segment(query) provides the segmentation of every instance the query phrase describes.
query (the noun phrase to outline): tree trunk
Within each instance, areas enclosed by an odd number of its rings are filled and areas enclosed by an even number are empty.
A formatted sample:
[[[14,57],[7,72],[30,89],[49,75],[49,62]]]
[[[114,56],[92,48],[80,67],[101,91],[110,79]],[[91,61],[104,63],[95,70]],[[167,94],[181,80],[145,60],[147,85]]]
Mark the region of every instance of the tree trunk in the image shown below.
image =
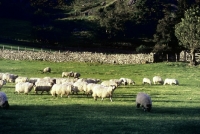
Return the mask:
[[[191,54],[190,52],[191,56],[190,65],[193,66],[197,65],[196,59],[195,56],[195,50],[193,49],[191,49]]]

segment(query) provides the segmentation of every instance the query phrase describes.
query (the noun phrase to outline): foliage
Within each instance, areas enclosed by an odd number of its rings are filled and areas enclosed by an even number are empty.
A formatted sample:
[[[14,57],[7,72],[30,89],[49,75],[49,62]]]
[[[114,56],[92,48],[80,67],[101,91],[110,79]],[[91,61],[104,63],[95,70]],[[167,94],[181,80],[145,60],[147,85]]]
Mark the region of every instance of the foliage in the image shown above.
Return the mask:
[[[180,44],[184,46],[187,49],[191,51],[192,59],[191,63],[196,62],[194,54],[196,49],[200,48],[200,23],[199,25],[200,17],[200,10],[199,6],[196,7],[192,7],[189,9],[185,11],[185,13],[184,17],[180,23],[176,24],[175,29],[175,33],[176,37],[180,40],[181,43]]]

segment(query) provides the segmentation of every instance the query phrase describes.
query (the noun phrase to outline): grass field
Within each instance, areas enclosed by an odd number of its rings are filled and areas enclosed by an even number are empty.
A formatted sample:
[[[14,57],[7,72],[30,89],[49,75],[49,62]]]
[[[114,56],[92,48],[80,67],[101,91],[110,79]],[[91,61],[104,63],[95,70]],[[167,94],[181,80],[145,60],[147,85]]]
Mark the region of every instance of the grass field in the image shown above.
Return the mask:
[[[0,109],[0,131],[2,134],[6,133],[13,134],[18,133],[23,134],[32,133],[36,134],[53,133],[61,134],[72,133],[88,133],[131,134],[170,134],[196,134],[200,132],[200,89],[200,77],[199,66],[193,67],[187,66],[187,63],[175,62],[170,62],[135,65],[105,65],[85,63],[58,63],[35,61],[20,61],[0,60],[0,72],[8,72],[16,74],[20,76],[35,77],[43,77],[47,76],[54,77],[61,77],[61,73],[64,71],[71,71],[80,72],[82,78],[99,78],[102,80],[107,80],[113,78],[127,77],[133,79],[136,83],[136,85],[126,86],[121,86],[116,89],[113,96],[113,102],[110,102],[107,97],[103,102],[98,98],[96,102],[91,96],[88,97],[80,92],[78,95],[70,95],[70,98],[65,97],[53,97],[47,93],[36,95],[32,90],[29,95],[19,94],[21,95],[14,94],[14,83],[8,83],[1,89],[7,94],[9,101],[10,109],[6,110]],[[153,107],[151,112],[145,112],[141,109],[136,109],[135,99],[137,92],[144,92],[150,95],[153,103]],[[163,79],[168,78],[174,78],[178,79],[180,84],[179,86],[161,85],[142,85],[142,80],[145,76],[151,79],[156,75],[160,75]],[[42,74],[39,70],[47,66],[52,67],[52,73]]]

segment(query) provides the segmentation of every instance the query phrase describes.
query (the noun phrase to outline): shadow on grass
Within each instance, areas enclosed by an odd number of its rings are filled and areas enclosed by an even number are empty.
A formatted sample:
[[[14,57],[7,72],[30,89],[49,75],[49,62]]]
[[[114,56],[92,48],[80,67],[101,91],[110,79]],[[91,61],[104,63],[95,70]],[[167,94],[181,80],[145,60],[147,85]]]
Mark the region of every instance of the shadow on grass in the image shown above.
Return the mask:
[[[160,108],[154,106],[151,112],[145,112],[140,108],[137,109],[135,105],[131,106],[120,105],[116,105],[109,103],[97,103],[91,104],[72,104],[47,106],[43,105],[33,105],[25,106],[15,105],[11,105],[9,110],[0,110],[0,128],[2,133],[19,133],[24,134],[29,132],[33,133],[50,133],[54,132],[59,133],[107,133],[111,134],[132,133],[140,133],[144,134],[149,133],[160,133],[164,134],[171,133],[181,134],[192,133],[198,133],[200,130],[199,114],[200,110],[199,108],[182,108],[164,107]]]

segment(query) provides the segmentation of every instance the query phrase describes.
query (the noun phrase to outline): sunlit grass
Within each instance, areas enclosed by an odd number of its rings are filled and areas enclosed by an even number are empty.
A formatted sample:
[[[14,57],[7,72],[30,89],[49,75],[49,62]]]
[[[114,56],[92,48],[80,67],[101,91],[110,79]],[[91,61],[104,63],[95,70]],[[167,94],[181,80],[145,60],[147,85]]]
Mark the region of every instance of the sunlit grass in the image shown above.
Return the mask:
[[[36,95],[32,90],[29,95],[19,94],[13,94],[15,83],[9,83],[2,88],[9,98],[10,108],[9,110],[4,110],[0,109],[0,129],[2,133],[7,133],[11,134],[18,133],[36,133],[40,134],[47,133],[105,133],[122,134],[137,133],[139,134],[156,133],[166,134],[170,133],[177,134],[199,133],[200,129],[200,118],[199,113],[200,105],[200,83],[200,79],[199,66],[193,67],[187,66],[187,63],[176,62],[170,63],[158,63],[138,65],[108,65],[71,62],[65,63],[61,63],[34,61],[22,61],[0,60],[0,72],[8,72],[16,74],[20,76],[35,77],[43,77],[47,76],[54,77],[61,77],[61,73],[64,71],[72,71],[79,72],[82,78],[99,78],[103,80],[125,77],[133,79],[137,85],[121,86],[116,89],[113,95],[113,102],[110,102],[109,98],[105,98],[103,103],[99,97],[96,102],[91,96],[88,97],[82,93],[71,95],[68,99],[65,95],[63,98],[59,97],[53,97],[46,93]],[[179,80],[180,84],[179,86],[161,85],[142,85],[142,78],[145,77],[152,79],[154,75],[160,75],[163,79],[168,78],[175,78]],[[152,99],[153,105],[152,111],[149,113],[136,108],[135,99],[138,92],[144,92],[150,95]],[[42,69],[47,66],[52,67],[52,73],[43,74],[38,70]]]

